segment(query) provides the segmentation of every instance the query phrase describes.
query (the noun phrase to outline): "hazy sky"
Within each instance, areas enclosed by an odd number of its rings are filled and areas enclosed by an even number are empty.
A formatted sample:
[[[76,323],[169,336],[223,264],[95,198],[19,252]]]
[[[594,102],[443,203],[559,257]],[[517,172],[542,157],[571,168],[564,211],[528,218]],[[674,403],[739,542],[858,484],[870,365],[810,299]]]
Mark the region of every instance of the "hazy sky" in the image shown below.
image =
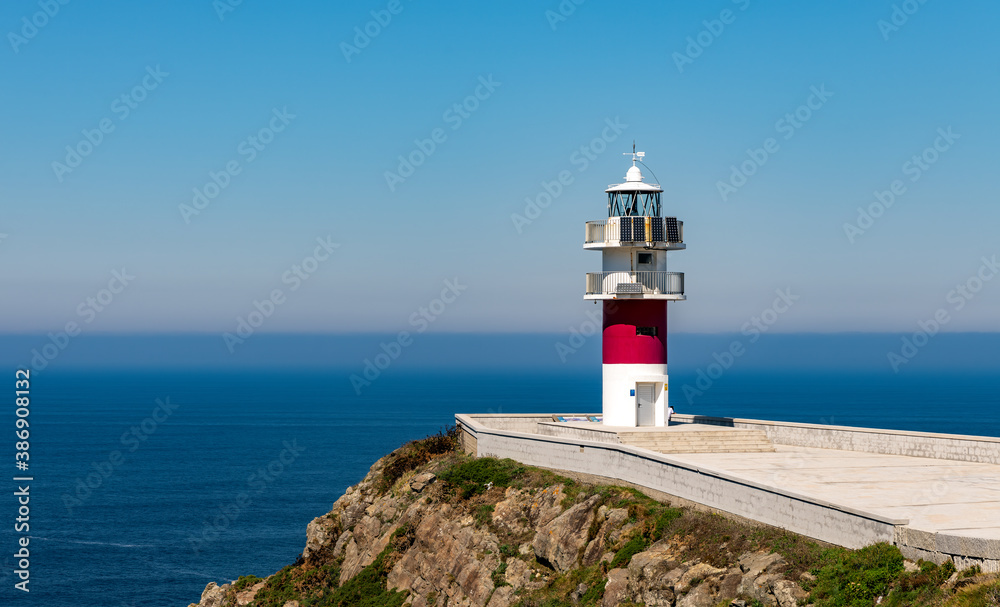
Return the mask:
[[[997,169],[1000,4],[981,1],[703,2],[314,2],[72,2],[9,0],[0,6],[0,101],[3,141],[0,150],[0,332],[47,332],[75,321],[88,332],[229,331],[277,290],[276,302],[259,331],[390,331],[426,325],[432,331],[560,332],[581,324],[596,307],[582,300],[585,272],[601,270],[600,254],[582,249],[583,223],[606,216],[604,188],[623,179],[633,138],[664,189],[664,212],[684,220],[688,250],[670,255],[670,270],[686,271],[688,301],[670,306],[672,331],[734,332],[772,307],[778,288],[797,300],[771,324],[772,331],[910,331],[943,309],[946,330],[996,331],[1000,314],[1000,280],[982,258],[1000,260]],[[526,215],[526,198],[535,199],[565,170],[572,179],[540,214]],[[891,208],[879,207],[874,194],[896,188]],[[878,217],[858,223],[858,207],[873,206]],[[436,314],[419,312],[450,288]],[[416,158],[419,167],[400,167],[400,156]]]

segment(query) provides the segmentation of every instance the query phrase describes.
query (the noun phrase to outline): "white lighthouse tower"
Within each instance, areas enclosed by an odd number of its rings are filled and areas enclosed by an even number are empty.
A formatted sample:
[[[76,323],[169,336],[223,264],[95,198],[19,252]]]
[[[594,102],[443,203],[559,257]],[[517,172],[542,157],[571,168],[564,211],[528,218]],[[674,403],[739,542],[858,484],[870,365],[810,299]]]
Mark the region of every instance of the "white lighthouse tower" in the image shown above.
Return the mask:
[[[607,190],[608,220],[587,222],[584,248],[603,251],[603,272],[588,273],[585,299],[603,301],[602,359],[603,363],[603,417],[605,425],[624,426],[665,426],[668,395],[667,351],[667,302],[684,300],[684,273],[668,272],[667,251],[683,250],[683,224],[674,217],[663,217],[661,213],[661,187],[646,182],[637,164],[646,155],[632,147],[632,167],[628,169],[624,183],[610,186]]]

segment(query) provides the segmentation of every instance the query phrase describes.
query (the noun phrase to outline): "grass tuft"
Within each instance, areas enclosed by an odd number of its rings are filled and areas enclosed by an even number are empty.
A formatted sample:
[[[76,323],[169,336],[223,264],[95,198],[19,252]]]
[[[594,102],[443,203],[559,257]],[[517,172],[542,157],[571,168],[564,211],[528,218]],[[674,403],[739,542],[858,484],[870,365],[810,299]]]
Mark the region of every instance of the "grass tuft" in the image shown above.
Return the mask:
[[[510,459],[499,459],[483,457],[459,462],[437,475],[440,479],[458,488],[459,494],[462,499],[468,499],[486,491],[488,485],[494,487],[509,487],[515,479],[522,475],[526,470],[524,466]]]
[[[634,555],[644,551],[649,545],[649,540],[642,536],[635,536],[628,541],[622,548],[617,551],[609,566],[610,570],[620,567],[627,567]]]
[[[408,472],[428,462],[434,457],[458,451],[459,437],[456,426],[448,426],[436,434],[423,439],[410,442],[392,453],[383,467],[380,490],[383,492],[391,487]]]

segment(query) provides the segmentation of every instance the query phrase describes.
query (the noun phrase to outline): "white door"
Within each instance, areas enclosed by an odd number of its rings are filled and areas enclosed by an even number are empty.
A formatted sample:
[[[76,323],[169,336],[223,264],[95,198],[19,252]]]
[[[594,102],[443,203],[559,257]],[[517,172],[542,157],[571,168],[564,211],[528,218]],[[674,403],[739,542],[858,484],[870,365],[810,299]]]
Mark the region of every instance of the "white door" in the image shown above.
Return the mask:
[[[655,415],[654,411],[655,393],[653,383],[638,383],[636,391],[637,397],[637,426],[651,426],[655,425]]]

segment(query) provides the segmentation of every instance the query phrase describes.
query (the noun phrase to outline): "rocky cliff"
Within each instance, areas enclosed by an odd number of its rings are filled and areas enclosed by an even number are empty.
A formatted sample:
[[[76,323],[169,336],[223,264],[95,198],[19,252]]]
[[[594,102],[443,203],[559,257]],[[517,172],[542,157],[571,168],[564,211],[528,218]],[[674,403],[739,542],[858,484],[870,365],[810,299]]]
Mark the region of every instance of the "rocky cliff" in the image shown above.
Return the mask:
[[[590,485],[505,460],[471,458],[454,450],[454,436],[438,436],[411,443],[374,463],[366,477],[335,502],[331,511],[308,524],[306,545],[298,561],[265,580],[249,576],[221,586],[209,584],[196,607],[305,607],[311,605],[382,605],[506,607],[512,605],[557,607],[563,605],[607,606],[642,604],[648,606],[709,607],[734,604],[791,607],[810,601],[808,589],[821,599],[840,592],[813,575],[824,562],[837,562],[847,551],[821,546],[795,535],[715,515],[672,507],[628,488]],[[865,579],[855,591],[862,601],[843,604],[878,604],[898,576],[921,571],[898,556],[899,571],[889,571],[887,581]],[[890,547],[884,547],[875,558],[893,559]]]

